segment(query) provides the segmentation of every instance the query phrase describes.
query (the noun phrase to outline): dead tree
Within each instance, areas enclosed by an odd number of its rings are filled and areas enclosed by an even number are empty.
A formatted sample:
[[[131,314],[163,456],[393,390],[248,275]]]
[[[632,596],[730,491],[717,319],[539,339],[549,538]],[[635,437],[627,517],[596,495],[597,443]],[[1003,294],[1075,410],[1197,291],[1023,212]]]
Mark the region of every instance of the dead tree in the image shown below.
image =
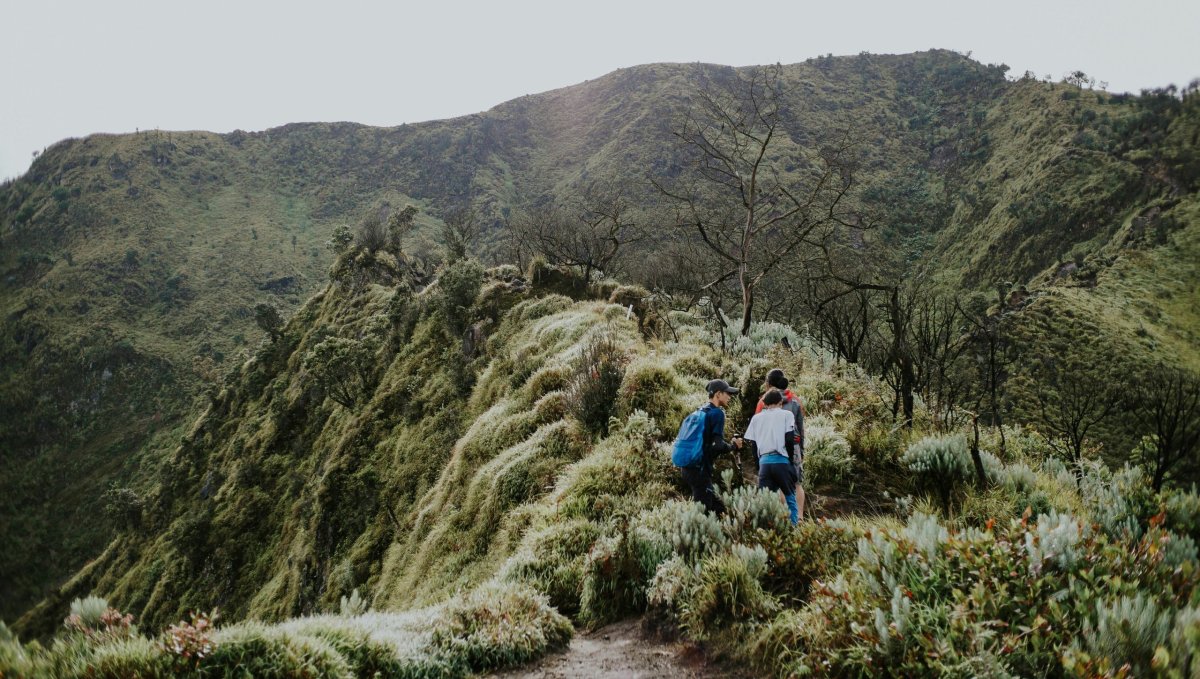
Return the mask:
[[[517,215],[508,225],[523,249],[543,255],[551,264],[576,267],[583,271],[583,281],[590,281],[594,272],[613,273],[619,266],[621,256],[626,247],[647,237],[627,196],[627,189],[618,182],[593,183],[572,200],[529,207]]]
[[[1152,485],[1155,491],[1160,490],[1165,481],[1185,462],[1194,462],[1194,456],[1200,448],[1200,376],[1182,369],[1160,365],[1140,375],[1131,391],[1128,407],[1140,425],[1143,433],[1150,435],[1150,444],[1145,461],[1152,470]]]
[[[696,94],[694,105],[673,132],[687,159],[680,181],[651,180],[661,193],[678,208],[680,232],[700,239],[720,263],[711,280],[736,279],[742,302],[741,335],[749,334],[757,285],[776,268],[792,259],[805,244],[810,252],[823,252],[823,244],[837,227],[864,228],[862,217],[848,206],[848,195],[855,181],[847,156],[852,144],[844,136],[837,145],[821,150],[821,164],[815,167],[781,127],[781,65],[735,74],[728,89],[709,84]],[[789,166],[800,168],[805,179],[796,179]]]

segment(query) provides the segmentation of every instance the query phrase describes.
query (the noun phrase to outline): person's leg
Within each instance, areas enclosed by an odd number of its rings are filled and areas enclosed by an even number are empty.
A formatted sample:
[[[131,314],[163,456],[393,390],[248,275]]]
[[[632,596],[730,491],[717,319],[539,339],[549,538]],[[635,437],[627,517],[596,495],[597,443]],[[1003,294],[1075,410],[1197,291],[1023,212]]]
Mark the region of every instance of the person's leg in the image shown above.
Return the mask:
[[[794,465],[795,494],[798,507],[798,516],[803,519],[804,516],[806,495],[803,487],[804,475],[802,461]]]
[[[792,465],[785,463],[762,465],[764,469],[765,487],[778,492],[783,496],[782,501],[788,508],[790,517],[793,524],[797,523],[797,517],[795,504],[795,487],[793,476]]]
[[[693,500],[702,504],[706,509],[719,515],[723,513],[724,507],[715,493],[710,475],[704,474],[700,469],[686,468],[681,468],[682,476],[689,486]]]
[[[792,525],[798,525],[798,516],[797,496],[795,492],[784,496],[787,505],[789,510],[789,517]]]

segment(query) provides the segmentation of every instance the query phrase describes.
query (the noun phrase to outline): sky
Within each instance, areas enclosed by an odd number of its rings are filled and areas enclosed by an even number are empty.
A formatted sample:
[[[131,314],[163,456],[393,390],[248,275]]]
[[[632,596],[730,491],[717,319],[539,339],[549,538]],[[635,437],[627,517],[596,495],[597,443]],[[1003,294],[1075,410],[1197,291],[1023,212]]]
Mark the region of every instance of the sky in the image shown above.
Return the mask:
[[[1108,91],[1132,91],[1174,83],[1181,87],[1200,75],[1200,0],[1055,0],[996,2],[929,0],[738,2],[629,0],[462,2],[266,1],[0,0],[0,180],[26,172],[33,154],[63,138],[142,129],[232,131],[266,129],[291,122],[347,121],[386,126],[473,114],[513,98],[578,83],[624,67],[653,62],[703,62],[735,65],[794,63],[822,54],[903,53],[938,48],[961,51],[984,63],[1007,63],[1015,76],[1028,70],[1057,79],[1077,69],[1109,84]]]

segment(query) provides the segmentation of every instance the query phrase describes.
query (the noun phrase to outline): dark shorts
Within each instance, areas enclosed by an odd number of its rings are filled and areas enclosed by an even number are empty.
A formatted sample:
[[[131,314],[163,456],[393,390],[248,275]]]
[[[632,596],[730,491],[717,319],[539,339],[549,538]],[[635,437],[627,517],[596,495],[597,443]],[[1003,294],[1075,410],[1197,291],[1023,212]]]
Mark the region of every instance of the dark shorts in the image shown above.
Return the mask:
[[[781,492],[787,495],[794,495],[797,481],[796,476],[796,468],[791,464],[784,462],[782,463],[760,464],[759,469],[759,487]]]

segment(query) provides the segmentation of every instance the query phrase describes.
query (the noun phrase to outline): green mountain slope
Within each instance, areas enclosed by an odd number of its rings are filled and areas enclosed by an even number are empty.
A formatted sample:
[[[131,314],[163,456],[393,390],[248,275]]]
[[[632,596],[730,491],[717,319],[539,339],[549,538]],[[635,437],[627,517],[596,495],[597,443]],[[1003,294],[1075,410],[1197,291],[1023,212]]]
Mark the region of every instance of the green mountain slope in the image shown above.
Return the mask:
[[[254,324],[254,306],[265,301],[290,312],[322,285],[330,259],[322,245],[334,225],[355,221],[365,212],[412,203],[422,208],[420,232],[427,235],[447,209],[470,199],[495,223],[516,206],[547,196],[565,196],[593,178],[671,174],[679,169],[670,124],[702,81],[725,82],[735,71],[718,66],[661,64],[624,69],[594,81],[501,104],[484,114],[388,129],[349,124],[297,124],[258,133],[155,132],[64,141],[46,151],[27,175],[0,188],[0,452],[0,514],[16,546],[0,555],[0,616],[14,616],[100,551],[124,516],[122,498],[146,496],[172,467],[169,452],[188,433],[189,415],[220,389],[220,374],[237,374],[264,334]],[[931,270],[949,286],[987,289],[1000,280],[1054,289],[1032,302],[1056,313],[1081,313],[1133,342],[1195,364],[1197,99],[1121,98],[1064,85],[1004,80],[1003,71],[942,50],[919,54],[820,59],[785,67],[787,134],[806,149],[845,129],[860,140],[862,194],[886,218],[865,246],[902,252],[910,268]],[[1083,264],[1076,273],[1054,277],[1063,262]],[[1114,308],[1137,309],[1140,317],[1113,319]],[[430,247],[423,234],[412,247]]]

